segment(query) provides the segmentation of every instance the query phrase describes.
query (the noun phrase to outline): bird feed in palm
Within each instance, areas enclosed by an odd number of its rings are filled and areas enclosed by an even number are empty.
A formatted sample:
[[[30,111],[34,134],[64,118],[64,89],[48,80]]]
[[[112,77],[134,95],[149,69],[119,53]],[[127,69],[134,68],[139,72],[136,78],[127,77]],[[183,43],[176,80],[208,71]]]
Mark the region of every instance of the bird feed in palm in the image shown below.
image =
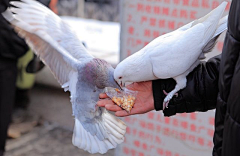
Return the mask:
[[[118,89],[109,87],[106,87],[105,90],[106,94],[111,98],[113,102],[125,110],[126,110],[129,114],[134,105],[136,99],[137,91],[133,91],[126,88],[125,87],[122,91]]]

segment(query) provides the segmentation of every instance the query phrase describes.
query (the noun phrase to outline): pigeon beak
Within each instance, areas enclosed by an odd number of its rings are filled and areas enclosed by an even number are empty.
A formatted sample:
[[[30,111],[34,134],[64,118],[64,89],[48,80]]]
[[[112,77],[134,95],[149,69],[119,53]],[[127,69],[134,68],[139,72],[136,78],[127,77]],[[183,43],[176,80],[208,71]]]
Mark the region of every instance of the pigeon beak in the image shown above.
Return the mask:
[[[125,83],[122,83],[122,87],[125,87]]]
[[[121,84],[120,84],[116,81],[115,81],[118,87],[118,89],[123,90],[121,86]]]
[[[120,87],[123,88],[125,87],[125,82],[124,84],[121,80],[120,85]]]

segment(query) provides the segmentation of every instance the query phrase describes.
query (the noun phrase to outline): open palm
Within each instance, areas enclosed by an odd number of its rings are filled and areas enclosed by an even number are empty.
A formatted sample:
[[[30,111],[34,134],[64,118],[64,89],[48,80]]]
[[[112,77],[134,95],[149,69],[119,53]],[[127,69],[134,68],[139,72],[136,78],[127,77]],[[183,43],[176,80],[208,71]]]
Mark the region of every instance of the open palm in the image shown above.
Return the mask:
[[[112,100],[110,100],[106,94],[100,94],[100,99],[97,104],[97,105],[101,107],[105,107],[107,110],[116,112],[115,115],[121,117],[130,115],[147,113],[148,112],[154,110],[154,103],[152,89],[152,81],[148,81],[144,82],[134,83],[127,86],[127,88],[134,91],[138,91],[138,92],[135,103],[130,113],[128,113],[120,107],[113,103]]]

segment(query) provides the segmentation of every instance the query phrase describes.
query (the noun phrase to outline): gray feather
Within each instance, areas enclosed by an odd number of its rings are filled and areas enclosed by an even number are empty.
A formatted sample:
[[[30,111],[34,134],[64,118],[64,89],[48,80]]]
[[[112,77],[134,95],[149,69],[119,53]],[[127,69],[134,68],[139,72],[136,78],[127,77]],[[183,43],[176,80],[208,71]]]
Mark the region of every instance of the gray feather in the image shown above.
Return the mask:
[[[210,40],[207,44],[202,50],[203,53],[207,53],[212,51],[212,50],[215,46],[217,42],[217,40],[220,35],[217,36]]]
[[[228,16],[227,14],[225,17],[224,15],[223,19],[222,17],[218,24],[218,26],[214,34],[212,39],[208,42],[206,46],[202,49],[203,53],[206,53],[211,52],[215,45],[216,45],[217,41],[217,40],[222,33],[226,30],[227,30]]]

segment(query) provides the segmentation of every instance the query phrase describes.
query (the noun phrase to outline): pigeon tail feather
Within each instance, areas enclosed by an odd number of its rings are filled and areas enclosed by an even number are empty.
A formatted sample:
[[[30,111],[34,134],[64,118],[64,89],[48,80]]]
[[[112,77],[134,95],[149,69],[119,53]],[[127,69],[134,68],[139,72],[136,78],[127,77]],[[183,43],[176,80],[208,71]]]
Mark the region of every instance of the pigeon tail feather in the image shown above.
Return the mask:
[[[202,51],[204,52],[202,53],[207,53],[212,51],[212,50],[215,46],[217,42],[218,37],[226,30],[227,30],[228,16],[227,14],[226,16],[225,16],[220,20],[216,31],[215,32],[215,33],[212,38],[204,47]]]
[[[222,33],[226,30],[227,30],[228,19],[228,15],[227,15],[222,18],[221,19],[218,24],[218,26],[212,38],[213,38],[221,34]]]
[[[110,149],[116,148],[116,146],[124,141],[124,135],[126,131],[126,126],[124,122],[117,118],[112,115],[104,109],[103,112],[102,116],[102,120],[97,123],[93,124],[97,124],[98,128],[96,129],[101,129],[102,126],[106,129],[107,135],[108,137],[102,140],[101,141],[97,135],[93,135],[89,132],[85,130],[80,121],[76,118],[75,121],[74,133],[73,134],[72,143],[79,148],[83,149],[88,152],[93,154],[94,153],[99,153],[103,154],[107,152]]]
[[[193,22],[192,27],[200,23],[204,24],[206,27],[206,29],[204,33],[204,39],[205,43],[208,43],[211,39],[215,33],[217,28],[218,28],[218,24],[227,5],[227,2],[222,2],[219,6],[203,17]]]

